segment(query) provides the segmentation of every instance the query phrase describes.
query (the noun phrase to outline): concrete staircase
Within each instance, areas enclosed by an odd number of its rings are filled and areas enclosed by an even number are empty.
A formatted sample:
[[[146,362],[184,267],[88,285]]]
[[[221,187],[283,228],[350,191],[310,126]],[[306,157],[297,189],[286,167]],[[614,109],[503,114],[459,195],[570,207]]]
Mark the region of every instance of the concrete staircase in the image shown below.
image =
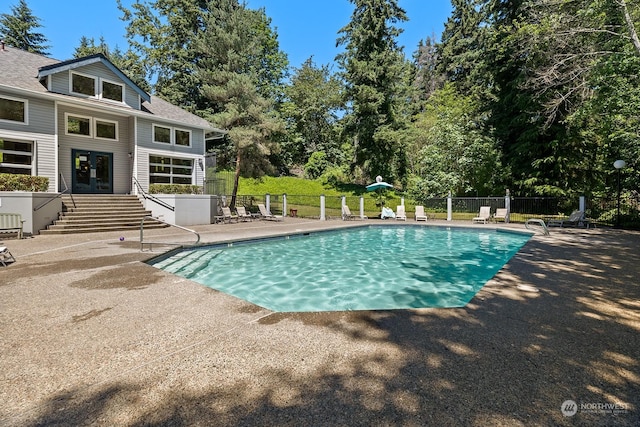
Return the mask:
[[[62,195],[62,202],[63,210],[60,214],[59,220],[57,220],[45,230],[41,230],[39,234],[63,234],[134,230],[139,230],[142,219],[151,213],[145,209],[136,195]],[[146,219],[144,229],[168,227],[166,224],[150,219]]]

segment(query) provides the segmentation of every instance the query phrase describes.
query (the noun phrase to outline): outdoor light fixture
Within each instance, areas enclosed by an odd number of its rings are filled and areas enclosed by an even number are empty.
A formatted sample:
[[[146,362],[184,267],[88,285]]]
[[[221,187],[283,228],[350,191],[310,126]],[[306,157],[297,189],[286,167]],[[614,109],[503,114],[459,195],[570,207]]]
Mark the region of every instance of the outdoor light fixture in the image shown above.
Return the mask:
[[[617,170],[617,212],[615,226],[616,228],[620,228],[620,199],[621,197],[620,170],[626,166],[626,162],[623,160],[616,160],[613,165]]]

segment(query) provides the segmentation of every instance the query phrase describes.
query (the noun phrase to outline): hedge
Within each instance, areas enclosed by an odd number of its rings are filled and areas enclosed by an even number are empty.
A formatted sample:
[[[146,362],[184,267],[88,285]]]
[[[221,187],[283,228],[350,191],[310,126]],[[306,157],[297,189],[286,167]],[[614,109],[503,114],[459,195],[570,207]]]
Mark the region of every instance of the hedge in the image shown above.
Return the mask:
[[[49,184],[49,179],[45,177],[16,174],[10,174],[0,173],[0,191],[16,191],[39,192],[47,192]]]
[[[202,186],[195,185],[179,184],[151,184],[149,188],[149,193],[154,194],[202,194],[203,190]]]

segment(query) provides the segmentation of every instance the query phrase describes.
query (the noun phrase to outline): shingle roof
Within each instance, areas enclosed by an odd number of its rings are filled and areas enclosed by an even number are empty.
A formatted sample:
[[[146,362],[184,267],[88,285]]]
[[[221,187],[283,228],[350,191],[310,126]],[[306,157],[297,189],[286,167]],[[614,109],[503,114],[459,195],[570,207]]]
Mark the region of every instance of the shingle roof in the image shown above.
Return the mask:
[[[101,108],[121,111],[125,110],[132,114],[149,115],[149,119],[156,118],[163,119],[209,130],[218,131],[207,121],[200,117],[190,113],[181,108],[152,95],[149,102],[143,101],[141,110],[136,110],[124,105],[117,105],[90,98],[78,98],[73,96],[50,93],[39,81],[38,76],[40,69],[50,70],[58,65],[70,64],[72,60],[63,62],[9,46],[5,46],[4,50],[0,50],[0,85],[51,96],[57,98],[64,97],[67,101],[97,106]]]

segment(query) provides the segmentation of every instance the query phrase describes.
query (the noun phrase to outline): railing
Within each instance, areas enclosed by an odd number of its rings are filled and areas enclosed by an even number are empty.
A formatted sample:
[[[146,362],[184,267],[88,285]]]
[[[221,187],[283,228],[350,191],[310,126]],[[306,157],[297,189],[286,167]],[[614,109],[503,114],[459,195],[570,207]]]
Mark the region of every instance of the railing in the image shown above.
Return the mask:
[[[135,177],[132,178],[132,179],[138,190],[142,195],[145,200],[149,200],[164,207],[164,208],[168,209],[172,211],[175,211],[175,207],[170,205],[167,203],[146,192]]]
[[[149,245],[149,251],[152,251],[152,244],[167,245],[173,245],[177,246],[182,245],[182,243],[168,242],[156,242],[158,241],[150,242],[144,242],[144,226],[145,220],[150,219],[169,225],[194,234],[196,235],[196,242],[193,244],[196,245],[200,242],[200,235],[195,231],[178,225],[172,224],[158,218],[150,216],[146,216],[141,220],[140,229],[140,243],[141,247],[140,250],[144,252],[144,245],[147,244]]]
[[[61,174],[60,173],[60,177],[65,188],[63,191],[49,198],[43,203],[33,208],[33,212],[37,211],[51,202],[56,199],[61,197],[65,193],[69,192],[69,189],[63,175]],[[73,197],[72,200],[73,202]],[[75,206],[75,201],[74,204]]]

